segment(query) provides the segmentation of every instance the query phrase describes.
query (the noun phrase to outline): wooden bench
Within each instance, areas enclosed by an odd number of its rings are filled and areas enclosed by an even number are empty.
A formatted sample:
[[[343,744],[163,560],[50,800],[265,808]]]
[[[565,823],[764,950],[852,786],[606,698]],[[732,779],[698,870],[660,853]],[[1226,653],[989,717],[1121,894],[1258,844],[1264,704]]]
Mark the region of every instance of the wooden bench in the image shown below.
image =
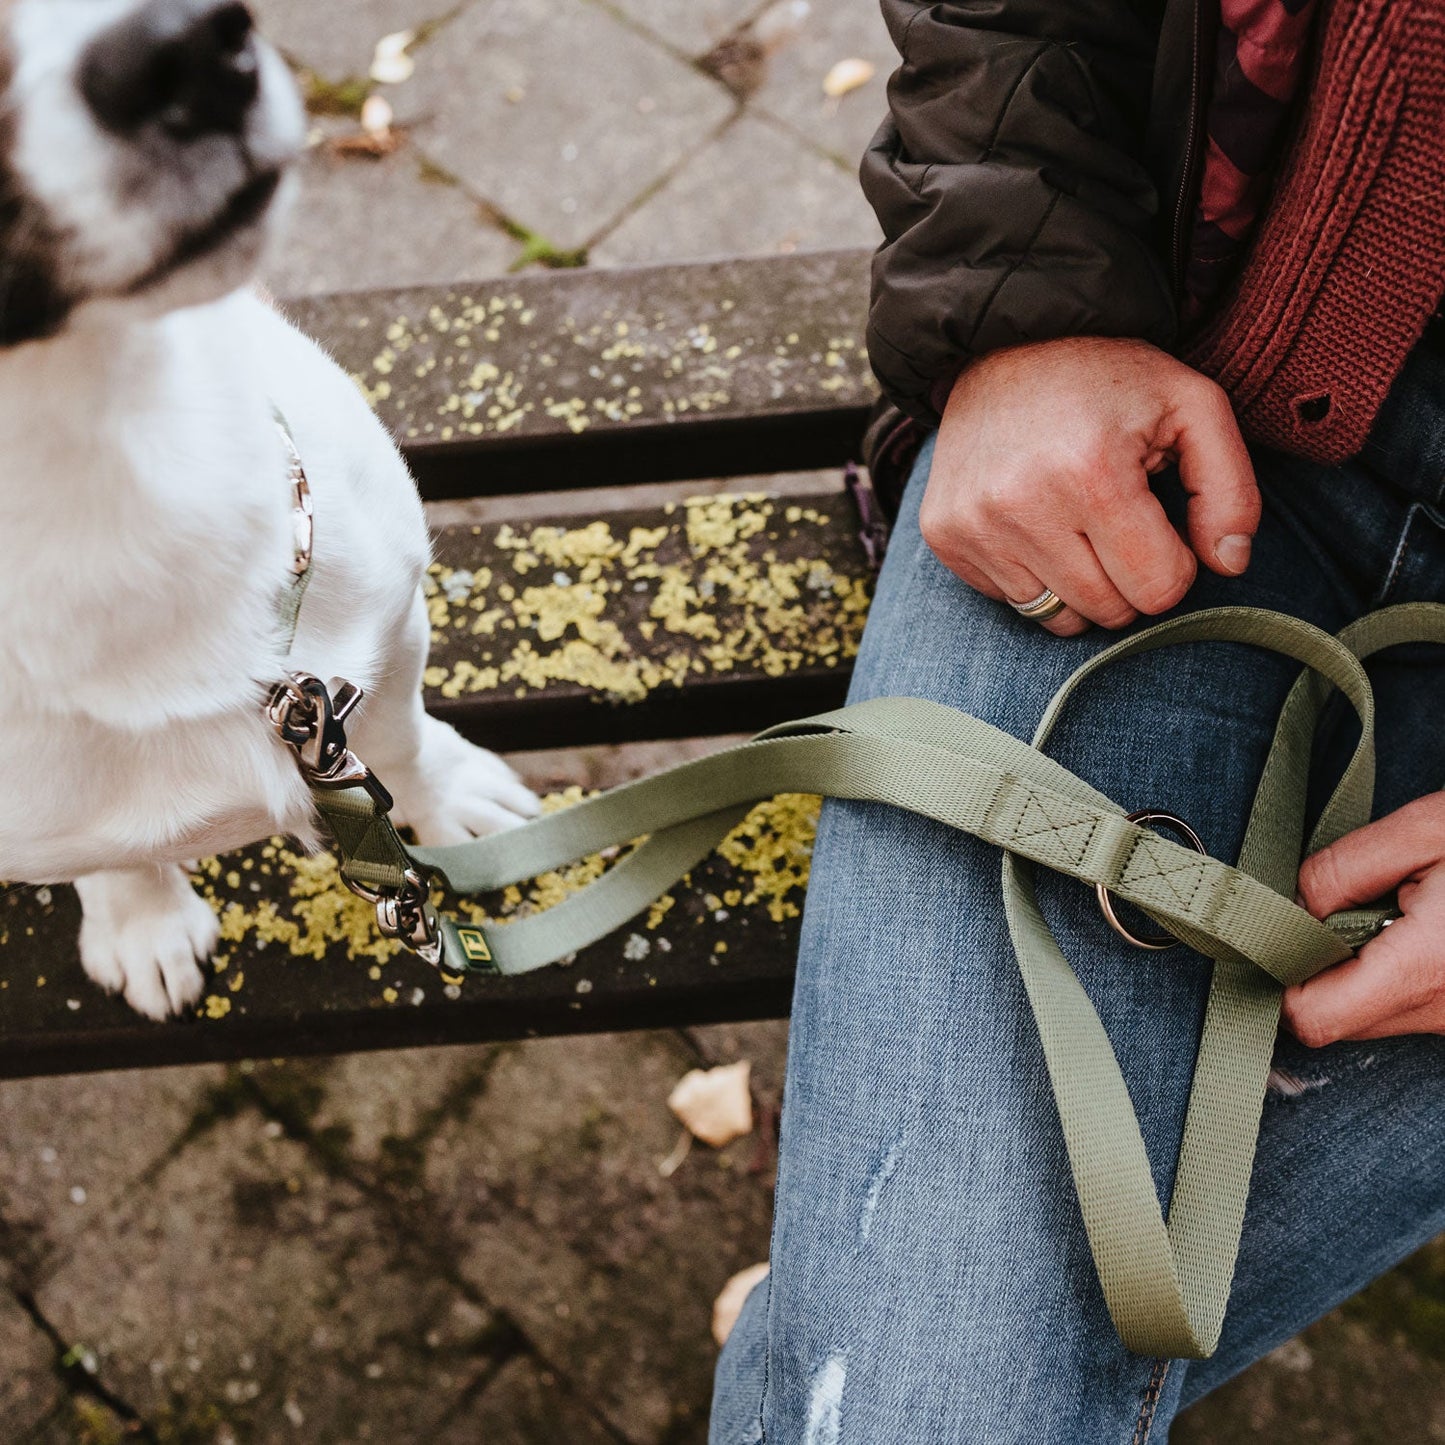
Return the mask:
[[[867,255],[858,251],[657,268],[549,273],[469,286],[342,295],[298,302],[285,309],[350,371],[405,449],[428,501],[830,468],[855,457],[874,390],[863,348]],[[328,858],[300,859],[280,840],[204,864],[204,885],[221,913],[225,942],[198,1015],[153,1026],[86,981],[75,953],[79,909],[69,888],[16,891],[0,898],[0,1077],[327,1052],[785,1015],[815,807],[786,799],[757,811],[746,829],[671,898],[566,966],[518,979],[451,982],[377,937],[367,908],[340,890]],[[871,581],[852,500],[842,489],[821,498],[751,492],[548,520],[543,517],[480,525],[441,507],[430,593],[435,637],[427,684],[429,707],[490,747],[508,750],[734,733],[839,704],[863,624]],[[555,897],[570,880],[551,877],[531,901]]]

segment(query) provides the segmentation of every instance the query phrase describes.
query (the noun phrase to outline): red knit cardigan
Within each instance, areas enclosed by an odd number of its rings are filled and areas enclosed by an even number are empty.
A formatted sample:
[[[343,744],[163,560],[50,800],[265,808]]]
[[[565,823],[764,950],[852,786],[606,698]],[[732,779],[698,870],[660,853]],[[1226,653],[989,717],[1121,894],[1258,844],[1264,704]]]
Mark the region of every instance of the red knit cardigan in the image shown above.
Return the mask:
[[[1308,101],[1270,206],[1234,294],[1186,350],[1186,360],[1220,382],[1230,394],[1243,430],[1250,439],[1330,464],[1358,453],[1395,377],[1445,293],[1445,0],[1335,0],[1329,5]]]

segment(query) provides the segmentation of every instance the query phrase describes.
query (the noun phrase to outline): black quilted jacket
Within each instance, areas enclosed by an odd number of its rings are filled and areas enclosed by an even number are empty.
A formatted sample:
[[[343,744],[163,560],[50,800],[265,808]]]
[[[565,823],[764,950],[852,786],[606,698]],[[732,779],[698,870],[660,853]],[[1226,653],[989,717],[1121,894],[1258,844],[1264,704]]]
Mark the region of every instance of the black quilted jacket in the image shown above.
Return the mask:
[[[888,88],[891,112],[862,161],[862,184],[882,223],[886,240],[875,257],[868,343],[874,367],[887,394],[908,414],[928,421],[966,359],[1002,346],[1077,334],[1136,336],[1168,348],[1176,338],[1179,279],[1202,146],[1203,58],[1212,52],[1215,6],[1202,0],[881,0],[885,17],[904,61]]]

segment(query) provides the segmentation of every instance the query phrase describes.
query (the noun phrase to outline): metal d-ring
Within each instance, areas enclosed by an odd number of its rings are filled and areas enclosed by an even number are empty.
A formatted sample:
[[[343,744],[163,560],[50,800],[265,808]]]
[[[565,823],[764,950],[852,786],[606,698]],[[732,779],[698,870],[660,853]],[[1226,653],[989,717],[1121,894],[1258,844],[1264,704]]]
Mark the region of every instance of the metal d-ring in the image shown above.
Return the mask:
[[[1169,933],[1142,935],[1133,934],[1117,916],[1112,893],[1102,884],[1097,884],[1096,893],[1101,911],[1106,921],[1117,934],[1133,946],[1150,951],[1163,951],[1178,945],[1181,940]],[[1202,855],[1207,853],[1202,840],[1186,822],[1174,814],[1153,810],[1142,810],[1127,815],[1126,821],[1140,825],[1154,824],[1173,832],[1183,843]]]

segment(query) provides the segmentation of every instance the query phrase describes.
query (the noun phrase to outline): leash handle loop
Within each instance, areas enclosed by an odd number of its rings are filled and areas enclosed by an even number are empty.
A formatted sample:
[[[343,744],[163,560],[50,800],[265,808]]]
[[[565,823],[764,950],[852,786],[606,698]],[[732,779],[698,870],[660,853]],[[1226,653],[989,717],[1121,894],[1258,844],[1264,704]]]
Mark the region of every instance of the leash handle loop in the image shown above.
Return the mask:
[[[337,840],[344,878],[399,887],[409,876],[438,877],[463,894],[495,890],[609,847],[638,842],[629,854],[597,880],[539,915],[479,928],[439,919],[440,965],[447,970],[521,974],[555,961],[616,930],[698,864],[761,798],[794,791],[889,803],[966,831],[1001,847],[1005,911],[1023,982],[1036,1020],[1089,1242],[1108,1309],[1127,1348],[1151,1356],[1206,1357],[1217,1345],[1232,1282],[1283,988],[1342,961],[1390,920],[1390,910],[1354,910],[1321,923],[1292,902],[1304,841],[1305,796],[1313,740],[1322,706],[1338,689],[1360,717],[1361,739],[1308,844],[1311,852],[1369,820],[1374,785],[1374,699],[1361,661],[1382,648],[1409,642],[1445,642],[1445,605],[1407,604],[1373,613],[1335,637],[1287,615],[1248,608],[1213,609],[1156,625],[1112,645],[1076,671],[1054,695],[1030,744],[954,709],[919,699],[876,699],[769,730],[752,741],[619,788],[507,833],[448,848],[409,848],[398,838],[377,795],[359,787],[315,791],[317,806]],[[1122,808],[1041,751],[1070,698],[1102,669],[1157,647],[1205,642],[1241,642],[1291,657],[1306,667],[1285,701],[1253,804],[1237,867],[1197,853],[1128,820]],[[1155,1191],[1147,1151],[1112,1047],[1095,1010],[1038,909],[1033,870],[1038,863],[1125,898],[1214,963],[1167,1222]]]

